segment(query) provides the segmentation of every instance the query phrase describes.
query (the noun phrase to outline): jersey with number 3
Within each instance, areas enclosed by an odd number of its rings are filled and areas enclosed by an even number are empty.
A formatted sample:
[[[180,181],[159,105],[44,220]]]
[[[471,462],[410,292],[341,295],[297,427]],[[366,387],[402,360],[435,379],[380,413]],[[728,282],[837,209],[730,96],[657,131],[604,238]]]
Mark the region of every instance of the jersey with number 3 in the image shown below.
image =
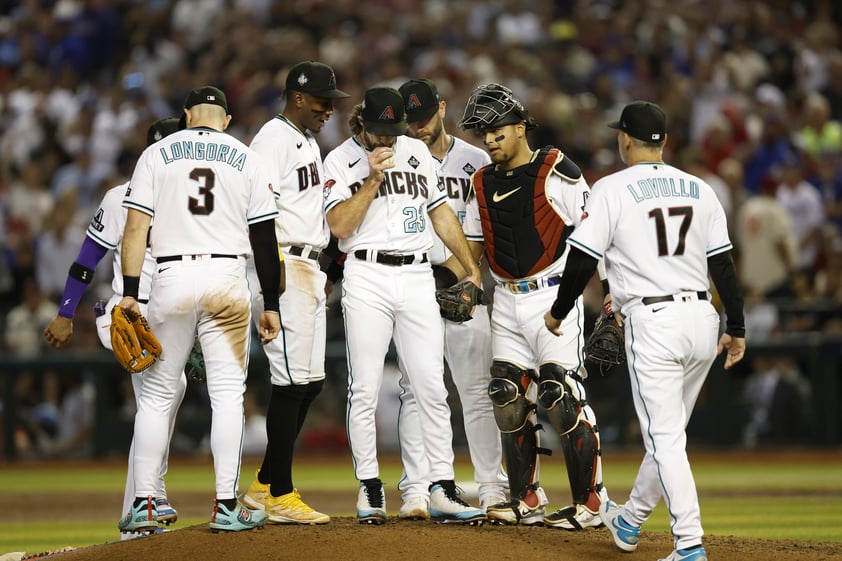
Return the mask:
[[[218,253],[244,255],[251,254],[248,225],[277,217],[276,197],[267,168],[261,157],[243,143],[226,133],[202,127],[179,131],[147,148],[139,158],[123,203],[127,207],[152,215],[155,225],[150,231],[150,246],[153,257],[174,255]]]
[[[639,163],[601,179],[593,185],[585,210],[585,218],[568,239],[569,244],[598,259],[604,257],[613,300],[619,308],[634,298],[668,295],[684,291],[706,291],[709,287],[707,258],[733,248],[728,236],[725,213],[713,189],[701,179],[664,163]]]
[[[433,244],[434,229],[429,222],[428,212],[448,201],[446,195],[439,186],[434,161],[424,142],[404,136],[398,136],[393,148],[395,167],[385,171],[385,178],[363,219],[351,236],[339,241],[339,249],[346,253],[366,249],[406,254],[429,250]],[[336,205],[350,198],[361,188],[369,174],[368,153],[355,137],[351,137],[329,153],[325,160],[324,204],[326,213]]]

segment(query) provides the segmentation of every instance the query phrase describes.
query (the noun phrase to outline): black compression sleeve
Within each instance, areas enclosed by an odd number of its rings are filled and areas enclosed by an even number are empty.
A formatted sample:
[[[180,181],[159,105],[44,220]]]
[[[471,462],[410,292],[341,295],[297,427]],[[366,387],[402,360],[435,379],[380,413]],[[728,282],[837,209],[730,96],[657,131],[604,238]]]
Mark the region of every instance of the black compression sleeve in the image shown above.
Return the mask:
[[[585,288],[596,270],[598,260],[571,245],[559,288],[557,297],[551,309],[551,315],[557,319],[564,319],[574,305],[575,301]]]
[[[279,311],[280,264],[277,240],[274,225],[274,220],[267,220],[250,225],[250,237],[257,274],[264,301],[264,311]]]
[[[743,308],[744,304],[741,287],[737,279],[736,271],[730,251],[709,257],[707,261],[711,278],[715,285],[725,309],[726,317],[726,333],[734,337],[745,337],[745,324]]]

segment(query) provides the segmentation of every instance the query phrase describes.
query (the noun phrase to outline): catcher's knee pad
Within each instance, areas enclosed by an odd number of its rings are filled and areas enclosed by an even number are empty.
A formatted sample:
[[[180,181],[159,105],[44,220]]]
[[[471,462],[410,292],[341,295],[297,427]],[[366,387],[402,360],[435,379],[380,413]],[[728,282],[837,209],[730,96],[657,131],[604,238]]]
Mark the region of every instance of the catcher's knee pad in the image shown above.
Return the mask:
[[[562,436],[562,445],[574,504],[586,504],[591,492],[599,492],[602,486],[602,481],[596,481],[598,474],[601,470],[597,469],[600,461],[601,452],[597,427],[582,419],[573,430]]]
[[[538,388],[538,402],[546,411],[551,425],[560,435],[564,435],[575,429],[582,418],[582,402],[576,398],[572,389],[572,378],[576,374],[565,370],[560,365],[553,363],[549,363],[539,366],[540,380]]]
[[[536,406],[527,399],[526,393],[530,383],[535,379],[535,372],[531,370],[524,370],[510,363],[499,361],[494,361],[490,369],[491,373],[491,380],[488,387],[488,394],[494,406],[494,416],[499,429],[504,434],[518,431],[525,427],[529,414],[535,411]]]

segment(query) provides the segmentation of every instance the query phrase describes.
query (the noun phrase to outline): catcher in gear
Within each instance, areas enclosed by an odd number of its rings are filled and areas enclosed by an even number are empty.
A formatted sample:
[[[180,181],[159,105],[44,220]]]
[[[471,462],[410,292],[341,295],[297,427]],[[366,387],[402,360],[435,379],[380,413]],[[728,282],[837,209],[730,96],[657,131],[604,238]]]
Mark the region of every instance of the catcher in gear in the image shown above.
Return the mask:
[[[578,167],[556,147],[531,150],[525,134],[537,125],[507,87],[498,84],[488,84],[475,89],[468,101],[460,126],[477,134],[490,154],[493,163],[476,171],[472,177],[473,196],[469,198],[463,227],[477,260],[484,250],[495,285],[491,320],[493,358],[489,391],[502,440],[504,457],[508,474],[511,500],[486,509],[490,521],[508,524],[540,524],[570,530],[601,526],[597,508],[608,498],[602,483],[601,456],[595,414],[588,403],[583,382],[587,376],[582,349],[583,301],[579,299],[567,322],[568,335],[560,340],[548,333],[541,319],[544,311],[551,303],[567,257],[565,239],[580,224],[589,189]],[[552,428],[560,435],[573,499],[572,504],[546,516],[547,498],[539,482],[539,454],[550,454],[540,444],[536,410],[539,405],[545,409]],[[445,264],[458,275],[460,271],[451,260]]]
[[[436,291],[436,300],[440,307],[441,316],[450,321],[460,323],[471,320],[475,307],[482,301],[483,291],[476,285],[471,282],[466,280],[447,288],[440,289]]]

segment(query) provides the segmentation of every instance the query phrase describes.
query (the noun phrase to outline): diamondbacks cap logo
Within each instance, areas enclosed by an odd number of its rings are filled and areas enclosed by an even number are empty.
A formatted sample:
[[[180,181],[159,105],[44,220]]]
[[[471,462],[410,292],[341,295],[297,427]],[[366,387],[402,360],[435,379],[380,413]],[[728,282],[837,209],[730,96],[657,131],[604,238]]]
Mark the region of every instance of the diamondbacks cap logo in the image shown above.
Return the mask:
[[[412,110],[421,108],[422,104],[418,98],[417,94],[413,93],[409,97],[406,104],[408,110]]]
[[[383,109],[383,110],[377,120],[386,121],[395,121],[395,113],[393,108],[390,104]]]
[[[309,82],[309,80],[306,75],[302,72],[299,76],[297,80],[297,82],[300,86],[304,86],[305,84]]]

